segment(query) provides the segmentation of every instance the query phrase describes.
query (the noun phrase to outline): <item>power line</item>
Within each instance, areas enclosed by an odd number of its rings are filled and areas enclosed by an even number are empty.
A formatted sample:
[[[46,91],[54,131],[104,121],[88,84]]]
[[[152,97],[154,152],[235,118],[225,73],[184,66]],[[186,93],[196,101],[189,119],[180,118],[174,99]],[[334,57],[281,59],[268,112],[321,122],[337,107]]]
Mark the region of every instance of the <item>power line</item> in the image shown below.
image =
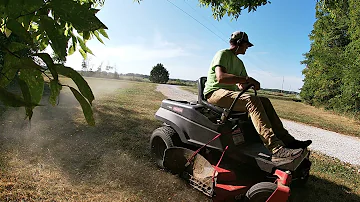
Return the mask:
[[[222,38],[217,34],[210,29],[198,20],[182,9],[175,4],[168,0],[167,0],[168,2],[180,10],[186,14],[194,20],[200,24],[204,27],[209,31],[213,33],[215,35],[220,39],[226,43],[228,43],[227,41]]]
[[[234,27],[233,27],[231,23],[228,22],[230,21],[225,20],[226,24],[232,29],[234,30],[238,30]],[[229,20],[232,22],[233,22],[233,19]]]
[[[214,25],[210,20],[200,13],[198,14],[201,15],[203,19],[204,19],[208,22],[218,31],[222,34],[224,35],[222,36],[227,36],[227,34],[223,33],[222,30],[221,30]],[[187,0],[184,0],[184,4],[185,3],[196,12],[198,11],[192,6],[185,1]]]

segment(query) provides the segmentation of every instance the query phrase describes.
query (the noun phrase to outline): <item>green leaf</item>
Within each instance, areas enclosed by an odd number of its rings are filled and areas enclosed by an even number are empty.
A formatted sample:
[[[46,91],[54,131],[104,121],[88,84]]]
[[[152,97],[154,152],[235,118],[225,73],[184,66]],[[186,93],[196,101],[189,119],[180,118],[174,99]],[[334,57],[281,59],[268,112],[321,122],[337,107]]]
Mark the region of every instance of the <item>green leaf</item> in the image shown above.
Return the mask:
[[[5,11],[6,7],[6,5],[7,5],[9,0],[0,0],[0,13],[3,13]]]
[[[87,52],[93,55],[92,51],[88,48],[83,40],[79,37],[76,38],[78,39],[81,49],[82,49],[86,52]]]
[[[40,72],[41,67],[34,62],[31,58],[18,58],[13,55],[9,53],[5,55],[4,60],[4,65],[0,73],[0,87],[4,87],[8,85],[14,78],[17,72],[21,69],[32,69],[36,71]]]
[[[75,35],[74,35],[72,31],[68,33],[70,34],[72,40],[72,44],[69,49],[68,51],[68,55],[72,55],[76,50],[77,44],[77,39]]]
[[[19,79],[23,80],[27,85],[31,96],[31,102],[37,104],[40,102],[43,94],[44,86],[44,80],[40,71],[35,69],[31,69],[25,68],[27,69],[21,69],[20,72]]]
[[[24,99],[26,103],[32,103],[31,96],[31,94],[29,88],[27,84],[24,80],[20,79],[18,79],[18,82],[22,92],[23,96]],[[28,119],[31,120],[33,113],[33,107],[31,106],[25,106],[26,116],[30,118]]]
[[[15,52],[26,49],[27,49],[31,48],[25,44],[17,42],[11,42],[7,47],[7,49],[11,51],[11,52]]]
[[[57,80],[52,80],[50,81],[50,85],[51,93],[49,99],[50,105],[51,103],[54,107],[56,104],[57,98],[59,95],[62,88],[61,84],[60,86]]]
[[[90,9],[72,0],[53,0],[49,2],[49,7],[53,9],[56,14],[60,19],[71,23],[78,32],[91,31],[97,30],[100,29],[107,29],[107,28],[95,15]]]
[[[26,11],[28,13],[36,11],[44,5],[44,1],[42,0],[25,0],[23,5],[24,11]]]
[[[9,19],[7,23],[7,28],[27,42],[31,44],[33,43],[30,33],[23,27],[20,23],[13,19]]]
[[[22,58],[20,59],[21,63],[20,66],[17,67],[20,69],[32,69],[37,71],[40,72],[39,70],[43,69],[42,68],[42,67],[35,63],[32,58]]]
[[[68,51],[68,55],[72,55],[75,51],[75,47],[72,45],[71,45]]]
[[[101,34],[108,39],[109,39],[109,38],[105,30],[104,29],[100,29],[98,30],[100,34]]]
[[[19,96],[9,92],[4,89],[5,88],[0,87],[0,101],[7,106],[13,107],[17,107],[28,106],[29,104],[24,101],[24,99]]]
[[[54,51],[61,59],[65,59],[65,58],[67,54],[67,45],[68,39],[64,34],[64,28],[62,28],[58,25],[56,21],[55,21],[51,18],[47,16],[42,16],[40,21],[41,29],[45,31],[51,42],[50,44]]]
[[[71,33],[72,43],[72,44],[75,50],[76,50],[77,42],[76,36],[71,32],[70,35]]]
[[[69,67],[64,67],[66,66],[59,64],[57,64],[55,65],[58,73],[72,79],[75,83],[83,96],[88,100],[91,105],[93,103],[91,102],[95,99],[91,89],[87,82],[85,80],[78,72],[73,69]]]
[[[24,0],[9,0],[6,6],[6,13],[8,14],[9,18],[15,18],[20,16],[23,9]]]
[[[10,36],[12,32],[12,31],[7,28],[5,28],[5,33],[6,37],[10,37]]]
[[[32,21],[34,16],[36,15],[32,14],[34,15],[28,14],[30,15],[27,15],[20,17],[17,19],[20,24],[22,24],[22,26],[26,29],[24,30],[28,30],[29,27],[31,22]]]
[[[47,53],[38,53],[34,54],[34,56],[38,56],[39,57],[45,62],[47,66],[53,66],[54,64],[53,60],[49,54]]]
[[[93,116],[93,112],[91,106],[87,101],[77,90],[72,87],[69,87],[73,94],[80,104],[82,108],[83,112],[83,113],[88,124],[93,126],[95,125],[95,121]]]
[[[87,58],[87,54],[83,49],[79,49],[79,51],[83,58],[86,59]]]
[[[90,38],[90,31],[84,31],[83,34],[83,39],[85,40],[89,40]]]
[[[93,33],[96,37],[98,40],[99,41],[103,44],[104,44],[104,43],[100,36],[99,37],[99,33],[97,31],[93,31]]]
[[[39,43],[39,47],[40,51],[42,51],[46,49],[49,43],[49,38],[46,37],[42,35],[40,35],[40,38],[38,42]]]
[[[6,87],[14,78],[21,64],[21,61],[16,57],[8,53],[7,53],[4,58],[4,64],[2,70],[1,68],[0,77],[0,87]]]
[[[53,60],[49,54],[45,53],[38,53],[34,55],[37,56],[41,58],[46,64],[50,71],[53,77],[57,82],[58,80],[58,74],[54,66],[54,64]]]

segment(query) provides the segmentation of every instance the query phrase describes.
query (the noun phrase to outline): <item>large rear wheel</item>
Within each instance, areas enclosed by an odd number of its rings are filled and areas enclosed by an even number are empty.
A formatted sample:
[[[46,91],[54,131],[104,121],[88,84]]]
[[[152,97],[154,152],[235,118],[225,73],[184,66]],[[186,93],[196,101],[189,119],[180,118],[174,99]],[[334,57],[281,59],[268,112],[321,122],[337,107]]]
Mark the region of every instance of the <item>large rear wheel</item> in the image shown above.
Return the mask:
[[[277,185],[273,183],[269,182],[261,182],[254,185],[247,191],[246,196],[247,201],[252,202],[266,202],[267,200],[277,188]]]
[[[167,148],[173,147],[177,145],[179,141],[179,139],[178,135],[175,130],[168,126],[162,126],[164,127],[157,128],[152,134],[150,140],[151,152],[152,156],[157,164],[160,168],[164,168],[163,161],[164,153]]]

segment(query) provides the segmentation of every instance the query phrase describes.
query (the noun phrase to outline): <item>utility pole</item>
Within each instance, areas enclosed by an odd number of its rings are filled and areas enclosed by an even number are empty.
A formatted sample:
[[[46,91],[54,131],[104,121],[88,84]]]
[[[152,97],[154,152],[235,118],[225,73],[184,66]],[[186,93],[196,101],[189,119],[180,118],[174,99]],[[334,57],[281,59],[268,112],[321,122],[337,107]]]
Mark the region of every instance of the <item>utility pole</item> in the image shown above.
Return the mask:
[[[280,93],[283,93],[283,89],[285,88],[283,88],[284,80],[284,75],[283,77],[282,88],[282,92]]]

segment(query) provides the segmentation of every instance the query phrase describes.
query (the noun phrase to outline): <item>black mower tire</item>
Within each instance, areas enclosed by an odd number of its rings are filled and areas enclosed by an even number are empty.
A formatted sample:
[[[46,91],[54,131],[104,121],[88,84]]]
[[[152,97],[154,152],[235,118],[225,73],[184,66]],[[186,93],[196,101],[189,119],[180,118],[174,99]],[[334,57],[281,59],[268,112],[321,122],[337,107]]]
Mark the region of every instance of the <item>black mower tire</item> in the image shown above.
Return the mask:
[[[267,182],[261,182],[254,185],[247,191],[246,196],[246,200],[244,201],[251,202],[266,202],[267,200],[277,188],[277,186],[275,183]]]
[[[150,139],[150,149],[152,157],[155,161],[158,167],[164,169],[163,160],[165,150],[168,148],[176,146],[179,144],[180,139],[178,135],[174,129],[169,126],[165,126],[158,128],[153,131],[153,132]]]

